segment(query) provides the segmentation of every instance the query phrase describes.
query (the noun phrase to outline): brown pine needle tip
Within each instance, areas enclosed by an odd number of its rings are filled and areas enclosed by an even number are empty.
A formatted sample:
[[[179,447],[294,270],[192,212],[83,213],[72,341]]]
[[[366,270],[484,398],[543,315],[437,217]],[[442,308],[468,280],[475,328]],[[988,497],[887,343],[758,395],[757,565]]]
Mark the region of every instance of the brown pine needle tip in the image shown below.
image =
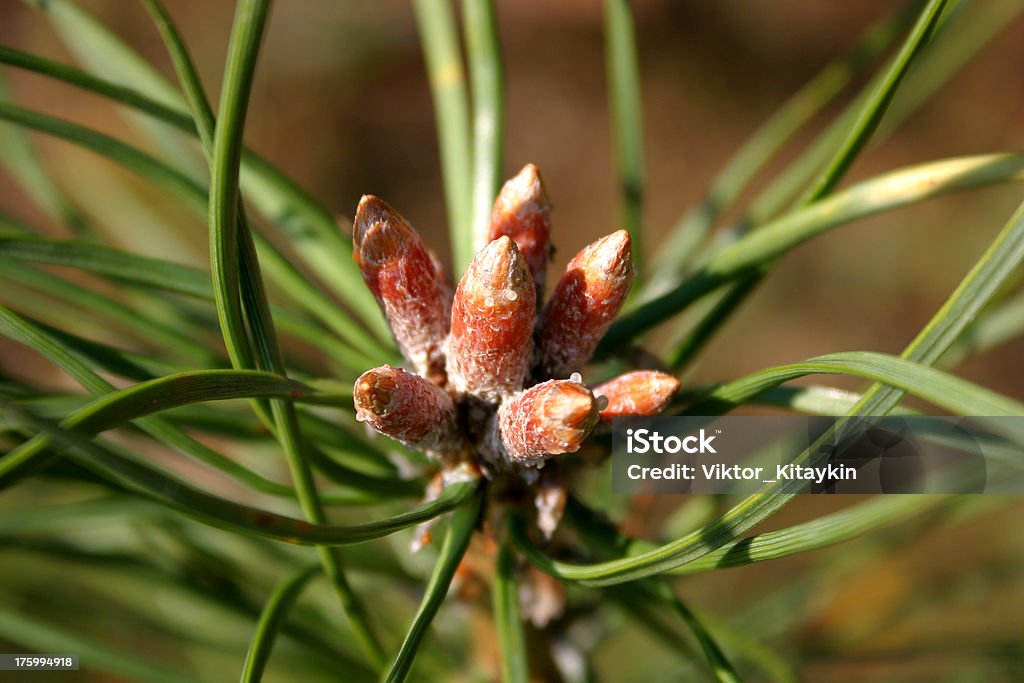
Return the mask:
[[[456,413],[452,400],[444,390],[424,378],[397,368],[385,366],[364,372],[354,384],[354,399],[357,420],[364,422],[379,432],[414,448],[431,451],[449,451],[458,449],[461,441],[456,424]]]
[[[551,229],[551,206],[545,191],[539,171],[533,164],[527,164],[518,174],[504,184],[494,204],[488,239],[493,240],[505,235],[515,242],[529,268],[535,284],[538,301],[542,298],[546,277],[546,272],[551,253],[550,237]]]
[[[572,380],[551,380],[537,385],[510,398],[499,407],[496,423],[496,449],[512,462],[523,465],[538,465],[550,456],[577,451],[598,420],[597,403],[589,388]]]
[[[454,297],[447,357],[449,381],[457,392],[472,395],[489,402],[497,402],[500,398],[521,388],[529,367],[532,349],[532,334],[535,318],[535,289],[527,266],[513,241],[506,236],[493,241],[479,252],[461,279]]]
[[[450,294],[436,261],[413,228],[388,204],[374,196],[364,196],[358,206],[353,228],[354,258],[366,283],[381,307],[403,354],[420,374],[443,384],[443,344],[448,331]]]
[[[589,360],[602,337],[621,308],[630,290],[634,271],[632,261],[630,236],[626,230],[619,230],[585,247],[569,263],[564,274],[557,284],[542,314],[539,333],[538,362],[540,375],[550,377],[566,377],[573,372],[580,371]]]
[[[599,398],[604,397],[607,403],[599,411],[600,420],[605,421],[618,417],[645,416],[656,415],[664,409],[680,387],[679,379],[658,371],[641,370],[623,374],[593,388],[593,394]]]

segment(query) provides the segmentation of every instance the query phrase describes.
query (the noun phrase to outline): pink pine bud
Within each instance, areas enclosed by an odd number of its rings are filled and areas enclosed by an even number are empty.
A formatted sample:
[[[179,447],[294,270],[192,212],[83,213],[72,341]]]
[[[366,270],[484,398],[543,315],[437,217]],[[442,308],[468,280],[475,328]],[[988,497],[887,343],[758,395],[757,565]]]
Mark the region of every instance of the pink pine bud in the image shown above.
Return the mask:
[[[420,374],[430,377],[439,383],[443,383],[443,343],[448,331],[450,297],[442,276],[429,252],[414,229],[392,208],[379,198],[367,195],[360,200],[354,223],[354,258],[366,282],[382,309],[403,354]]]
[[[549,377],[564,377],[583,368],[593,353],[598,343],[619,311],[630,289],[633,275],[630,239],[626,230],[620,230],[587,246],[570,261],[564,274],[557,284],[542,314],[538,343],[538,362],[540,375]]]
[[[477,254],[460,281],[452,305],[451,330],[447,354],[449,379],[456,391],[473,395],[487,401],[496,402],[503,396],[521,388],[530,364],[535,313],[535,289],[526,264],[512,240],[506,236],[493,241]]]
[[[505,456],[514,463],[526,465],[537,465],[549,456],[577,451],[598,420],[598,411],[594,395],[583,385],[571,380],[551,380],[537,385],[506,400],[499,408],[497,416],[497,438]]]
[[[546,194],[539,171],[533,164],[527,164],[516,176],[505,183],[494,204],[488,239],[494,240],[502,236],[508,236],[513,240],[528,265],[535,284],[538,301],[542,298],[546,277],[546,271],[551,252],[550,240],[551,224],[551,207]]]
[[[357,379],[354,386],[354,399],[357,419],[366,423],[379,432],[416,449],[442,451],[453,450],[459,447],[461,440],[456,424],[456,413],[452,400],[444,390],[420,376],[389,366],[384,366],[366,372]]]
[[[680,386],[679,379],[661,372],[642,370],[623,374],[593,388],[593,394],[598,397],[604,396],[608,402],[599,412],[600,419],[606,422],[616,417],[647,416],[658,414],[665,408]]]

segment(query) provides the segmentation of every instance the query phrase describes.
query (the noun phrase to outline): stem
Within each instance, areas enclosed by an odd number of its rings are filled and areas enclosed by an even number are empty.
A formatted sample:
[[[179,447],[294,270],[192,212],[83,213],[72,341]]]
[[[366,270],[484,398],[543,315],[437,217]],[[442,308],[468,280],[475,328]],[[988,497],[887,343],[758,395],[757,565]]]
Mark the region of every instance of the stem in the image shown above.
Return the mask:
[[[645,183],[645,165],[640,81],[636,39],[636,31],[629,0],[605,0],[605,13],[606,66],[616,159],[622,198],[622,223],[631,235],[634,258],[637,263],[644,264],[643,214]]]
[[[473,182],[470,235],[472,249],[474,253],[483,246],[489,228],[493,204],[498,192],[501,178],[504,124],[504,86],[498,29],[493,0],[463,0],[463,15],[465,27],[473,107]]]
[[[501,542],[496,563],[493,591],[493,609],[501,650],[502,680],[506,683],[527,683],[529,679],[529,666],[525,641],[524,624],[521,616],[515,571],[516,567],[516,555],[510,539],[506,538]]]
[[[466,550],[477,522],[483,496],[478,492],[472,499],[467,501],[453,513],[432,574],[424,593],[422,601],[396,657],[384,680],[388,683],[398,683],[406,679],[424,636],[446,596],[451,582]]]
[[[434,107],[444,188],[452,250],[453,270],[458,274],[469,264],[475,251],[472,233],[471,208],[472,183],[471,178],[470,129],[465,77],[453,15],[448,0],[414,0],[413,4],[425,58]]]
[[[249,233],[245,224],[239,225],[239,198],[238,185],[242,148],[242,137],[258,52],[269,7],[269,0],[239,0],[229,45],[220,106],[213,138],[209,203],[211,265],[218,316],[232,362],[237,367],[244,367],[251,353],[245,346],[245,331],[239,290],[247,303],[246,312],[253,327],[252,341],[262,361],[270,370],[285,375],[269,314]],[[286,458],[303,514],[313,523],[322,524],[326,519],[310,467],[304,456],[301,436],[293,405],[274,400],[270,406],[277,434]],[[321,562],[349,619],[351,627],[361,646],[374,664],[383,663],[383,650],[370,629],[364,610],[351,589],[343,572],[339,552],[331,548],[317,548]],[[239,281],[240,255],[247,277]]]
[[[277,635],[287,617],[288,612],[309,580],[315,576],[319,570],[318,565],[295,573],[277,586],[268,599],[261,614],[247,653],[240,679],[241,683],[258,683],[262,678],[263,672],[268,661]]]

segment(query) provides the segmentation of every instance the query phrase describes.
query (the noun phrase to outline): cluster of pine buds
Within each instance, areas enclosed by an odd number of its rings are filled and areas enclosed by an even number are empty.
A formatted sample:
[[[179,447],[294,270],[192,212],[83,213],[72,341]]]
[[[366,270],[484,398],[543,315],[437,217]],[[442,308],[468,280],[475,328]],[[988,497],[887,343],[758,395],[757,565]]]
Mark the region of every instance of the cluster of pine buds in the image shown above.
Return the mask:
[[[449,471],[455,464],[470,463],[490,474],[517,472],[532,480],[548,458],[576,451],[598,423],[615,417],[654,414],[662,409],[680,385],[674,377],[654,371],[632,371],[593,388],[584,385],[580,374],[627,297],[634,273],[629,234],[621,229],[587,246],[572,259],[544,305],[545,274],[551,255],[551,208],[536,167],[530,164],[504,185],[495,203],[485,247],[476,255],[452,294],[439,260],[402,216],[379,198],[363,196],[354,220],[354,257],[364,279],[380,305],[411,371],[385,366],[367,371],[354,383],[356,417],[379,432],[430,455]]]

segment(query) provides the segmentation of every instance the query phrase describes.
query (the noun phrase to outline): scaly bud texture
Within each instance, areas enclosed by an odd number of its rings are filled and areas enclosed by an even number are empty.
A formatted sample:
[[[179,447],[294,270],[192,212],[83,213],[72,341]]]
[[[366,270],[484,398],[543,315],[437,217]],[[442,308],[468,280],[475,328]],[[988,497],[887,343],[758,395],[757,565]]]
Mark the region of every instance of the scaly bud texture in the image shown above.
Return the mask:
[[[541,311],[546,269],[551,255],[551,208],[538,169],[530,163],[504,185],[494,205],[487,244],[475,257],[451,295],[438,258],[399,214],[380,199],[366,195],[359,204],[354,225],[354,257],[367,284],[376,297],[407,360],[417,374],[386,366],[365,372],[354,385],[356,417],[379,432],[430,454],[441,467],[430,494],[437,496],[446,481],[467,468],[499,477],[510,475],[533,489],[538,526],[548,538],[557,528],[565,502],[566,478],[571,472],[571,461],[538,473],[548,458],[577,451],[599,420],[628,415],[650,415],[662,410],[680,385],[675,378],[649,370],[629,373],[589,390],[579,375],[629,293],[633,274],[629,234],[623,229],[591,244],[575,255]],[[426,525],[417,536],[421,543],[429,537]]]
[[[621,308],[631,287],[633,274],[630,239],[626,230],[620,230],[587,246],[570,261],[543,311],[538,338],[538,375],[545,377],[565,377],[574,372],[580,371],[589,360],[602,337]]]
[[[401,215],[380,199],[372,196],[364,196],[358,207],[354,224],[354,258],[365,281],[381,307],[403,354],[420,374],[443,382],[443,344],[448,332],[450,295],[436,261],[419,236]]]
[[[450,450],[457,448],[462,440],[456,424],[456,411],[451,398],[442,388],[419,376],[390,366],[384,366],[366,372],[357,379],[354,388],[354,399],[357,419],[368,424],[376,430],[411,447],[427,451]]]
[[[527,164],[515,177],[505,183],[495,202],[488,237],[489,242],[506,235],[513,240],[528,266],[535,285],[538,303],[542,300],[545,284],[547,267],[551,253],[550,235],[551,229],[551,206],[546,195],[539,171],[533,164]]]
[[[642,370],[630,372],[614,378],[593,388],[592,392],[597,397],[605,397],[607,403],[599,412],[600,419],[605,422],[617,417],[647,416],[656,415],[664,409],[680,387],[680,380],[670,375],[655,371]]]
[[[469,395],[494,403],[521,388],[528,372],[532,353],[532,335],[535,319],[535,288],[527,266],[514,242],[507,236],[493,241],[477,254],[459,283],[452,306],[451,333],[448,346],[447,367],[449,379],[456,392]]]
[[[506,457],[513,462],[528,465],[540,463],[549,456],[577,451],[597,422],[598,412],[594,396],[586,386],[571,380],[551,380],[532,387],[502,403],[498,410],[496,423],[498,439]]]

